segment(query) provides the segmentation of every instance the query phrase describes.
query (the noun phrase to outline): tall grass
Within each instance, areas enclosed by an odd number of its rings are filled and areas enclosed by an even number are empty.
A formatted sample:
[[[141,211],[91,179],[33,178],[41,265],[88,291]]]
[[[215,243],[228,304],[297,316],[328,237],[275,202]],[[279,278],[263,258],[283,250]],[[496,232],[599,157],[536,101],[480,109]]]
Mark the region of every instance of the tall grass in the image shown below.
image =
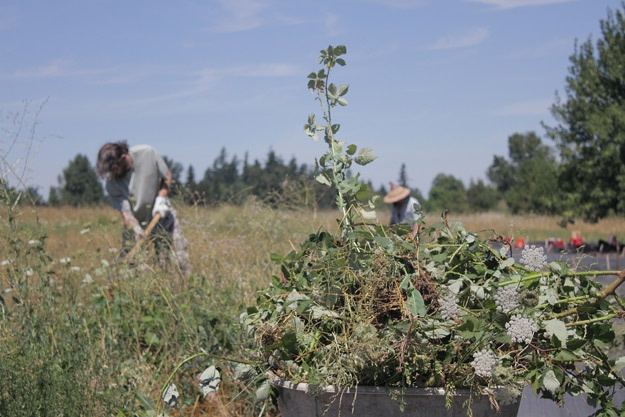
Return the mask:
[[[155,415],[163,385],[177,366],[184,362],[173,378],[181,394],[182,405],[175,415],[218,415],[243,416],[276,415],[275,409],[269,404],[255,402],[252,388],[234,380],[227,359],[240,360],[247,342],[245,333],[238,327],[238,317],[277,272],[270,259],[270,253],[286,253],[319,228],[332,229],[337,227],[337,213],[290,209],[274,210],[256,200],[239,207],[202,208],[178,206],[179,215],[188,241],[192,272],[188,282],[176,269],[160,269],[141,254],[135,260],[136,265],[114,262],[121,239],[121,217],[110,208],[43,208],[0,207],[0,286],[2,305],[0,316],[0,415],[15,416],[82,415],[105,416]],[[489,213],[480,215],[450,216],[451,220],[463,221],[468,230],[541,240],[551,236],[568,237],[571,230],[558,228],[556,218],[510,216]],[[199,351],[213,356],[212,363],[221,367],[224,382],[217,403],[201,399],[193,378],[210,363],[205,355],[185,361]],[[580,223],[573,226],[589,239],[601,238],[624,229],[624,219],[610,219],[594,225]],[[382,210],[378,221],[388,223],[388,212]],[[426,223],[440,220],[436,215],[427,215]]]

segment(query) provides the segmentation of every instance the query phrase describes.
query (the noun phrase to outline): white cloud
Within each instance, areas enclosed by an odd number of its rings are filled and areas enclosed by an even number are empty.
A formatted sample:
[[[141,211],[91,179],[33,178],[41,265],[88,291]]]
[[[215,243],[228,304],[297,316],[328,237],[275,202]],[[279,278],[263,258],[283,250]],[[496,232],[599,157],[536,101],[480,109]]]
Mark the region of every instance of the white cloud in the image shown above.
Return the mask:
[[[15,71],[12,75],[12,77],[19,78],[53,78],[72,77],[99,74],[106,72],[104,70],[82,69],[76,67],[73,61],[64,59],[58,59],[33,69],[19,70]]]
[[[238,32],[251,30],[264,25],[264,20],[261,16],[261,12],[267,8],[266,4],[258,0],[219,0],[222,14],[218,18],[216,24],[210,29],[217,32]]]
[[[451,49],[464,48],[477,45],[485,41],[489,35],[489,31],[485,28],[475,28],[463,34],[455,35],[451,35],[440,38],[432,45],[428,48],[434,50]]]
[[[337,36],[340,32],[339,17],[335,14],[327,13],[324,18],[324,22],[325,32],[328,37],[333,37]]]
[[[577,0],[464,0],[464,1],[489,5],[496,7],[497,9],[504,10],[522,7],[536,6],[540,6],[572,2]]]
[[[252,67],[243,67],[238,69],[235,74],[248,77],[280,77],[297,75],[301,75],[299,70],[295,66],[288,64],[262,64]]]
[[[290,64],[272,63],[266,64],[248,65],[224,68],[206,68],[184,77],[187,81],[184,88],[158,95],[151,96],[133,100],[127,100],[126,103],[133,106],[143,106],[150,105],[157,103],[171,102],[194,97],[202,97],[219,83],[223,82],[224,79],[240,77],[253,78],[288,77],[301,74],[301,70]]]

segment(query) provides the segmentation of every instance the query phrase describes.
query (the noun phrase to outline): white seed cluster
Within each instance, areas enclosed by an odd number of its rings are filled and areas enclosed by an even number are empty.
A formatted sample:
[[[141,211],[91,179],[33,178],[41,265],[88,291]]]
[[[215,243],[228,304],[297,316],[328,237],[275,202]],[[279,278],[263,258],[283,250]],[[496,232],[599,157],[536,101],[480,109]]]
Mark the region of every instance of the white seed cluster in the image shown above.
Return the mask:
[[[519,342],[530,343],[533,337],[534,333],[538,330],[538,326],[534,320],[525,315],[515,314],[505,326],[508,334],[512,339],[513,342]]]
[[[542,270],[547,264],[547,257],[544,253],[544,248],[533,245],[530,245],[523,249],[521,258],[520,263],[524,265],[528,269],[532,271],[538,272]]]
[[[475,370],[476,375],[484,377],[491,377],[495,369],[499,362],[498,358],[492,350],[486,348],[473,354],[474,359],[471,364]]]
[[[502,387],[495,391],[495,397],[499,405],[503,406],[519,402],[522,391],[516,387],[511,386],[509,387]]]
[[[508,313],[516,309],[520,304],[519,300],[517,287],[513,285],[508,285],[498,289],[494,297],[497,307],[497,311]]]
[[[459,305],[459,301],[456,294],[449,292],[444,299],[442,297],[438,299],[439,305],[439,311],[443,319],[450,320],[457,318],[460,315],[461,309]]]

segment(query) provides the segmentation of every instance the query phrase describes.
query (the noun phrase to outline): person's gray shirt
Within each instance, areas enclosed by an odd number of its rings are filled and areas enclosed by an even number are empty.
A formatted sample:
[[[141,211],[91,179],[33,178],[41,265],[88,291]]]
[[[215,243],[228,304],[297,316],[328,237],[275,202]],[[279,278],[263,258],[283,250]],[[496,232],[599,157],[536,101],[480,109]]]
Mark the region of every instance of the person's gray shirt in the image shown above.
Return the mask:
[[[420,218],[420,215],[415,212],[414,206],[415,204],[420,205],[418,201],[415,197],[410,196],[407,202],[404,206],[396,207],[394,204],[391,208],[391,219],[390,224],[408,223],[412,227],[416,221]]]
[[[154,148],[148,145],[135,145],[128,150],[133,159],[133,168],[122,178],[107,181],[105,187],[114,208],[121,211],[130,210],[139,222],[146,222],[150,220],[152,206],[161,186],[161,181],[167,179],[168,168],[166,163]]]

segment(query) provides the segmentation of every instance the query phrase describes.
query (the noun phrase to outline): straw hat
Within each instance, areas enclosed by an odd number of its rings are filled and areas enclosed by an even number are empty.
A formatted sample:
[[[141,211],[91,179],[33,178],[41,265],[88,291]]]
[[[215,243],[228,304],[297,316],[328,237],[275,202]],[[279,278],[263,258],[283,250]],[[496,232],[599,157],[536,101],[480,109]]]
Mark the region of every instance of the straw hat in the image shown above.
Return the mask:
[[[383,199],[384,203],[391,204],[402,200],[410,195],[410,190],[402,186],[396,186],[390,190]]]

